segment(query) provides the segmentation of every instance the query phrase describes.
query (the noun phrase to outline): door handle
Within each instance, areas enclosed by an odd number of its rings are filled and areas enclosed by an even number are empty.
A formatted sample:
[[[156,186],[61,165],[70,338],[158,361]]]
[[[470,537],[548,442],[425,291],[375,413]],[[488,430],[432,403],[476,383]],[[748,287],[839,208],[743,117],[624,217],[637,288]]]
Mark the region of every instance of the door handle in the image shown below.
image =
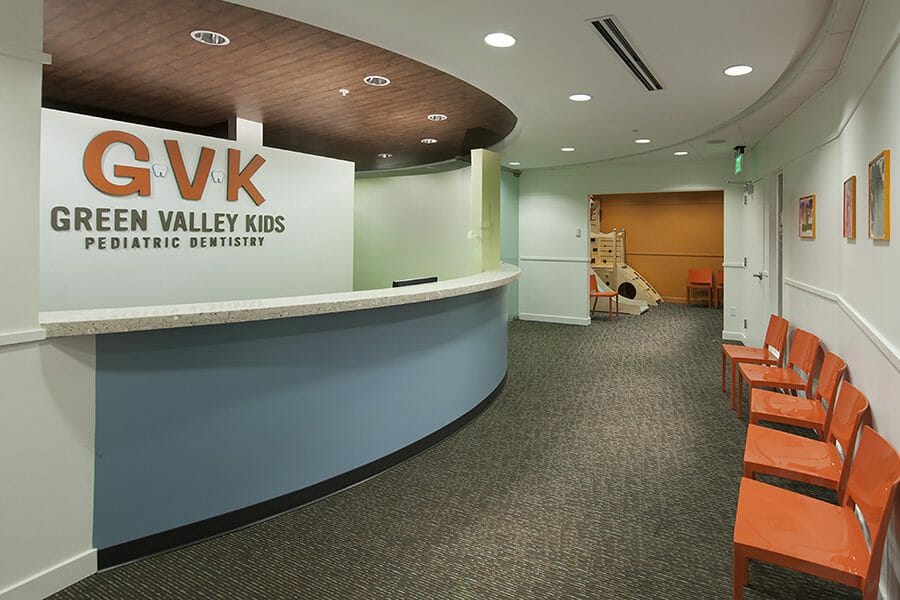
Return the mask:
[[[763,277],[763,272],[760,272],[752,274],[753,277],[757,278],[761,281]]]

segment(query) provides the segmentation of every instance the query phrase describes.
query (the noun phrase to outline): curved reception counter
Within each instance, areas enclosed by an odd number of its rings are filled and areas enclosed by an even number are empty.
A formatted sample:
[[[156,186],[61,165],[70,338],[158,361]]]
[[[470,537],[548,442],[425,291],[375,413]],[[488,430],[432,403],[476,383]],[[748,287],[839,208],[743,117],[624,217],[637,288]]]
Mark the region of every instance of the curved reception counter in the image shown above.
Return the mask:
[[[402,288],[287,298],[177,306],[41,313],[47,336],[96,335],[96,399],[94,541],[101,569],[240,527],[322,497],[391,467],[446,437],[480,412],[502,387],[507,367],[506,285],[519,276],[517,267],[503,265],[497,270],[459,279]]]

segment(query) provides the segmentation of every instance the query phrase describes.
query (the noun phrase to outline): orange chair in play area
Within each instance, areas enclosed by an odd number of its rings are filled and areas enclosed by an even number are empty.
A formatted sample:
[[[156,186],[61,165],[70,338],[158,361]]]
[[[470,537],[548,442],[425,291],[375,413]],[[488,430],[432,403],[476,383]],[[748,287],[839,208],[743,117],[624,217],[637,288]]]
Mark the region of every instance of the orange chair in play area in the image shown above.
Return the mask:
[[[713,296],[714,294],[712,269],[689,269],[686,290],[687,305],[691,305],[691,290],[706,290],[708,295],[708,306],[713,307]]]
[[[755,388],[778,388],[797,391],[801,390],[805,392],[805,398],[811,398],[812,376],[812,371],[819,348],[819,337],[799,328],[794,333],[788,359],[788,365],[784,368],[753,364],[740,364],[738,370],[737,389],[738,393],[737,404],[737,412],[739,419],[742,414],[742,381],[747,380],[751,396]],[[805,378],[800,375],[799,371],[804,374]]]
[[[595,273],[591,272],[589,276],[589,282],[590,296],[593,300],[593,304],[591,310],[591,316],[596,310],[596,305],[599,298],[608,298],[609,302],[608,313],[607,321],[611,318],[612,312],[612,303],[614,297],[616,306],[615,313],[618,318],[619,314],[619,294],[615,291],[601,291],[599,290]]]
[[[900,458],[892,446],[866,424],[860,438],[858,451],[850,466],[848,481],[839,506],[747,478],[741,480],[733,538],[733,600],[741,600],[749,578],[749,560],[756,560],[778,565],[860,589],[864,600],[876,600],[886,533],[900,475]],[[872,546],[867,545],[866,536],[854,510],[860,511],[868,529]]]
[[[778,366],[782,365],[789,325],[788,321],[777,315],[771,314],[767,328],[764,343],[762,348],[730,344],[722,344],[722,391],[726,392],[726,361],[731,360],[731,396],[732,410],[734,407],[735,384],[736,378],[736,368],[739,363],[761,364],[765,365]]]
[[[753,480],[757,474],[766,474],[799,481],[842,492],[849,474],[849,466],[859,430],[868,411],[868,401],[861,391],[844,381],[837,403],[832,405],[825,441],[814,440],[782,431],[753,424],[748,425],[744,456],[744,476]]]
[[[825,433],[835,400],[839,383],[846,366],[845,362],[835,354],[830,352],[825,355],[819,375],[816,389],[813,399],[809,399],[764,389],[755,389],[750,393],[750,424],[757,424],[764,421],[814,429],[818,434],[820,439],[825,439]]]
[[[716,271],[715,284],[714,305],[717,307],[724,305],[724,269],[720,269]]]

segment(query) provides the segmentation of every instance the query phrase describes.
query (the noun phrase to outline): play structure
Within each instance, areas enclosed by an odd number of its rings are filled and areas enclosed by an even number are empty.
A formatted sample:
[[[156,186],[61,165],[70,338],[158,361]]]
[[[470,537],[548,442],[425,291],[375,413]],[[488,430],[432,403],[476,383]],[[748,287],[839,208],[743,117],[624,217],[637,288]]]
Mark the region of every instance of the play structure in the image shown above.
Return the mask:
[[[662,298],[647,280],[625,263],[625,230],[618,231],[614,229],[612,232],[606,233],[591,230],[590,266],[598,278],[598,285],[601,291],[617,290],[620,297],[620,312],[628,314],[641,314],[647,310],[649,306],[655,306],[662,302]]]

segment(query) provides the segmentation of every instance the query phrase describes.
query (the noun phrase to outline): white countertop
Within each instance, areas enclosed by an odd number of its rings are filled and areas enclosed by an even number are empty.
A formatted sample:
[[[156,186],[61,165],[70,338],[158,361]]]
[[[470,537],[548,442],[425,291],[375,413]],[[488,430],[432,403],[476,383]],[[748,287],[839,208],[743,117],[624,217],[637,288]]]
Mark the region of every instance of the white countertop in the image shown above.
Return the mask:
[[[104,334],[255,321],[344,312],[424,302],[479,292],[507,285],[519,277],[519,267],[502,263],[498,269],[460,278],[406,287],[276,298],[189,304],[46,312],[40,313],[41,325],[50,337]]]

